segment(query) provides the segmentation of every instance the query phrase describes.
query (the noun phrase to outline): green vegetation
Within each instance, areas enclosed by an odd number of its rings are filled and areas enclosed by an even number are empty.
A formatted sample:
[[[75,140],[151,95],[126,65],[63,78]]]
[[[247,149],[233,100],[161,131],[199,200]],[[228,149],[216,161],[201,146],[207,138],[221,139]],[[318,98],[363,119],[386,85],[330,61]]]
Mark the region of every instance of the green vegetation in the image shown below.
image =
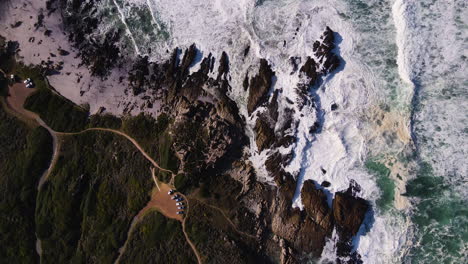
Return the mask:
[[[36,214],[37,224],[37,233],[42,241],[44,263],[81,263],[85,262],[104,263],[110,263],[116,259],[118,250],[124,243],[128,229],[133,218],[145,205],[150,200],[150,192],[153,186],[149,169],[151,165],[135,148],[131,142],[122,137],[109,132],[89,131],[78,135],[65,137],[62,144],[61,155],[49,179],[44,185],[38,197]]]
[[[134,117],[129,117],[125,118],[122,126],[122,130],[129,135],[130,135],[136,140],[143,146],[144,146],[148,153],[154,157],[157,156],[158,150],[159,141],[159,137],[167,128],[170,122],[169,117],[165,114],[161,114],[156,120],[147,114],[141,113]]]
[[[138,223],[130,236],[126,249],[121,258],[120,263],[196,263],[196,258],[192,250],[186,240],[180,222],[165,217],[161,214],[155,211],[151,211]]]
[[[382,209],[385,210],[391,209],[395,198],[395,184],[393,180],[389,177],[390,173],[390,169],[388,169],[385,165],[372,160],[368,160],[365,165],[368,170],[377,177],[377,184],[382,192],[381,196],[376,202],[377,206]]]
[[[108,114],[101,115],[97,114],[98,115],[91,115],[89,121],[88,126],[89,128],[94,127],[104,128],[108,128],[117,130],[121,128],[122,124],[122,120],[114,115]]]
[[[178,135],[174,138],[175,144],[182,146],[187,146],[184,148],[192,150],[187,154],[184,170],[190,175],[193,175],[197,173],[199,168],[204,164],[205,159],[204,152],[207,148],[207,144],[205,141],[208,137],[207,132],[199,121],[194,120],[180,123],[174,128],[174,135]]]
[[[172,147],[172,140],[167,132],[160,135],[159,138],[157,162],[163,168],[169,169],[175,173],[177,173],[179,162],[178,158],[176,157]],[[160,171],[158,174],[159,179],[164,182],[169,182],[172,175],[167,172]]]
[[[8,95],[8,83],[9,83],[7,78],[0,72],[0,97],[4,97]]]
[[[180,173],[176,175],[174,181],[175,188],[179,191],[183,193],[186,193],[187,189],[190,187],[188,183],[188,178],[184,173]]]
[[[21,62],[16,61],[15,57],[16,51],[19,47],[18,43],[10,41],[5,41],[7,40],[0,35],[0,70],[4,71],[7,74],[13,73],[21,79],[31,78],[34,82],[37,89],[47,89],[47,84],[45,80],[42,75],[41,67],[39,66],[26,65]]]
[[[36,205],[37,185],[41,176],[48,166],[52,155],[52,139],[49,133],[42,127],[30,128],[15,118],[7,115],[0,106],[0,212],[0,263],[38,263],[38,256],[35,249],[35,219],[34,212]]]
[[[234,260],[238,263],[265,263],[265,259],[262,259],[252,251],[256,249],[258,245],[253,241],[245,238],[235,231],[222,215],[216,210],[206,206],[196,200],[190,199],[190,215],[186,221],[186,230],[190,238],[200,253],[204,258],[204,263],[223,263],[227,260]]]
[[[172,145],[172,140],[167,131],[170,121],[168,115],[164,114],[159,115],[156,120],[149,115],[141,113],[134,117],[128,117],[123,120],[122,131],[124,132],[133,138],[144,148],[147,153],[155,159],[162,168],[168,169],[174,172],[177,172],[179,164],[179,160],[175,155]],[[170,179],[170,173],[164,172],[158,172],[158,178],[162,181],[167,183]]]
[[[56,131],[63,132],[78,132],[84,130],[88,122],[89,111],[79,107],[69,100],[57,94],[49,89],[40,89],[27,98],[24,107],[29,110],[38,114],[44,122]]]

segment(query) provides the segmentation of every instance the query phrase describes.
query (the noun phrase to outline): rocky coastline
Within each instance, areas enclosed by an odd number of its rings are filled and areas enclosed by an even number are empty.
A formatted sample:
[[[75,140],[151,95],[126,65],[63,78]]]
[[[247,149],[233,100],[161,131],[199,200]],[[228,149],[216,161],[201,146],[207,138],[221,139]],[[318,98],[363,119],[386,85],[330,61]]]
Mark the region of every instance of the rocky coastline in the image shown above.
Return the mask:
[[[80,58],[93,75],[105,78],[114,67],[128,68],[128,75],[120,77],[128,82],[125,92],[130,96],[145,95],[143,105],[137,107],[143,112],[159,103],[161,112],[169,116],[172,121],[170,128],[173,142],[172,147],[180,163],[178,174],[185,176],[184,194],[189,197],[209,186],[209,190],[204,202],[223,209],[240,231],[248,234],[248,238],[240,236],[238,244],[232,243],[232,251],[247,252],[263,262],[297,263],[320,258],[326,243],[331,240],[335,229],[338,238],[334,243],[338,263],[362,263],[359,253],[354,250],[353,241],[371,208],[368,202],[359,197],[360,187],[356,182],[351,182],[348,189],[332,194],[327,191],[327,184],[320,184],[311,180],[304,181],[301,197],[305,210],[291,207],[297,184],[297,176],[284,170],[291,161],[293,152],[285,153],[278,149],[290,147],[296,140],[297,124],[293,117],[295,113],[293,108],[279,108],[277,99],[283,92],[279,89],[272,90],[275,73],[268,61],[262,58],[257,61],[258,72],[245,77],[244,86],[247,96],[247,108],[248,118],[256,116],[254,130],[256,147],[259,152],[266,151],[265,169],[274,180],[274,186],[256,180],[256,172],[248,158],[249,141],[246,132],[246,117],[241,115],[237,103],[228,96],[231,89],[229,53],[209,54],[203,58],[195,43],[184,49],[176,48],[170,52],[170,59],[163,62],[153,62],[143,55],[127,61],[129,54],[125,54],[118,44],[124,32],[117,30],[104,34],[98,39],[91,36],[98,26],[100,18],[89,15],[97,12],[93,2],[49,0],[47,4],[48,12],[61,12],[69,40],[79,51]],[[299,96],[301,107],[310,106],[317,109],[317,116],[320,116],[320,107],[314,92],[323,80],[340,66],[340,59],[335,52],[335,33],[327,26],[320,39],[313,44],[314,53],[307,57],[303,63],[291,57],[291,71],[301,75],[304,81],[297,84],[296,91]],[[313,117],[317,120],[309,130],[311,135],[319,133],[323,122],[319,117]],[[44,62],[43,75],[49,75],[55,68]],[[254,247],[246,250],[243,245],[251,242]],[[191,67],[200,62],[198,70],[192,72]],[[215,70],[215,61],[219,66]],[[9,42],[8,47],[14,44]]]

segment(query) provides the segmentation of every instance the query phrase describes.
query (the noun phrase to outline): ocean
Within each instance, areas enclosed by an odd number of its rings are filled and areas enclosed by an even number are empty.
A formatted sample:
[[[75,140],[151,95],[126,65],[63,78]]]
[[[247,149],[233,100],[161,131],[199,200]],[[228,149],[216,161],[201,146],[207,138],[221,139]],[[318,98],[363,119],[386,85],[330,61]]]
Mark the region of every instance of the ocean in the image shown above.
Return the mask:
[[[465,263],[467,258],[468,232],[467,185],[467,110],[468,2],[461,0],[330,0],[240,0],[236,1],[166,0],[102,1],[101,12],[108,14],[107,20],[102,22],[100,30],[104,32],[114,25],[126,31],[125,45],[136,54],[149,57],[156,62],[165,59],[170,55],[166,52],[176,47],[186,48],[194,42],[205,56],[211,53],[218,59],[224,50],[229,56],[232,89],[229,96],[235,100],[247,121],[247,133],[253,143],[255,139],[252,130],[255,123],[255,115],[248,116],[246,107],[247,95],[241,86],[246,74],[255,74],[255,65],[259,58],[266,58],[276,73],[274,89],[281,89],[279,108],[281,113],[297,97],[295,89],[301,80],[297,74],[291,74],[290,57],[307,58],[312,52],[312,43],[319,38],[327,25],[336,32],[337,46],[335,52],[342,58],[342,66],[334,73],[323,80],[312,95],[318,103],[319,108],[304,107],[294,104],[297,142],[283,152],[293,151],[294,155],[290,165],[285,169],[297,176],[297,191],[291,206],[302,208],[300,193],[303,182],[309,178],[317,182],[327,181],[331,183],[329,190],[332,194],[347,188],[352,179],[362,187],[361,196],[371,202],[373,207],[354,242],[365,263]],[[272,183],[263,165],[268,151],[259,152],[255,144],[251,144],[251,160],[256,167],[258,180],[268,183]],[[319,262],[326,263],[335,259],[332,243],[328,243]],[[319,117],[324,122],[320,133],[311,136],[309,129]],[[248,46],[252,55],[244,58],[243,53]],[[334,112],[329,108],[334,103],[339,107]],[[191,68],[197,70],[198,64]]]

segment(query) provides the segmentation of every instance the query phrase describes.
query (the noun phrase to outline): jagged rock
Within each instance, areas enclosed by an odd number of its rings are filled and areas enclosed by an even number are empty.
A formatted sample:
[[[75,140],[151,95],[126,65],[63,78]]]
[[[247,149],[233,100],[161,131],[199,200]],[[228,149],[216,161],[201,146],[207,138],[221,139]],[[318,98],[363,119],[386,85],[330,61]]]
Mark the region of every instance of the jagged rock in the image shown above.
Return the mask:
[[[272,120],[276,123],[276,122],[278,119],[279,114],[278,109],[278,95],[280,91],[281,90],[275,90],[273,93],[273,95],[271,101],[268,106],[268,112]]]
[[[324,230],[327,235],[331,235],[333,228],[333,216],[332,211],[329,207],[327,203],[327,197],[323,191],[324,190],[316,189],[315,185],[312,180],[306,180],[302,188],[301,195],[303,204],[308,216]]]
[[[248,91],[247,90],[249,86],[249,78],[248,73],[247,73],[243,81],[243,85],[244,91]]]
[[[260,152],[272,146],[275,141],[275,136],[274,131],[270,126],[270,125],[264,118],[260,117],[256,119],[256,123],[254,129],[256,136],[255,138],[256,140],[257,147]]]
[[[236,180],[240,182],[243,186],[240,195],[246,193],[250,190],[251,185],[255,180],[255,170],[250,162],[237,161],[233,163],[233,168],[230,173],[231,177]]]
[[[318,132],[320,129],[320,123],[317,121],[310,127],[309,132],[310,134],[314,134]]]
[[[326,239],[329,235],[316,223],[309,217],[305,217],[303,223],[301,223],[300,228],[297,233],[294,239],[296,240],[295,245],[298,248],[302,250],[308,254],[312,254],[312,256],[317,258],[321,256],[326,242]]]
[[[327,74],[333,71],[339,67],[340,63],[339,59],[332,51],[335,47],[335,33],[328,27],[327,27],[321,38],[322,42],[319,44],[314,43],[314,50],[316,54],[323,66],[321,72],[323,74]]]
[[[136,96],[142,93],[146,90],[145,87],[146,81],[147,83],[146,77],[149,73],[149,69],[148,68],[149,64],[148,57],[146,56],[144,57],[138,57],[131,70],[128,75],[128,80],[131,87],[133,91],[133,94]]]
[[[309,84],[310,85],[312,86],[316,84],[318,78],[320,77],[318,72],[317,71],[317,65],[315,61],[315,60],[310,57],[307,57],[306,63],[301,67],[300,72],[303,73],[310,79]]]
[[[198,51],[195,44],[192,44],[189,48],[185,50],[184,54],[180,67],[180,71],[183,77],[184,76],[188,75],[188,70],[194,61],[197,55]]]
[[[271,67],[265,59],[261,59],[260,63],[260,67],[258,75],[257,75],[250,80],[248,101],[247,106],[248,113],[252,114],[255,109],[266,101],[268,92],[270,90],[272,83],[272,79],[275,74],[271,69]]]
[[[64,56],[66,56],[70,54],[69,52],[60,48],[58,50],[59,55]]]
[[[223,50],[221,58],[219,63],[217,81],[221,80],[221,77],[224,77],[225,80],[227,74],[229,71],[229,59],[226,53]]]
[[[292,200],[295,190],[296,184],[293,175],[285,171],[284,171],[283,167],[288,164],[291,160],[292,156],[290,155],[282,155],[277,151],[269,156],[265,162],[265,166],[270,175],[274,180],[280,191],[288,200]]]
[[[333,213],[336,225],[339,230],[344,234],[352,236],[356,235],[361,225],[364,220],[365,215],[369,208],[368,202],[361,198],[354,196],[347,192],[337,192],[333,201]]]
[[[222,100],[219,101],[216,105],[216,110],[219,116],[229,122],[230,124],[235,125],[242,126],[243,124],[242,120],[239,115],[239,110],[235,102],[230,99],[229,97],[225,96],[224,96]]]
[[[243,55],[245,58],[248,54],[250,50],[250,45],[248,46],[244,49]]]
[[[297,263],[296,259],[293,257],[293,253],[291,248],[287,245],[287,243],[282,237],[279,241],[279,245],[281,249],[280,263],[283,264],[292,264]]]
[[[293,74],[298,70],[298,66],[301,61],[301,58],[299,57],[290,57],[290,62],[293,68],[291,74]]]
[[[327,181],[323,181],[321,184],[321,186],[327,188],[331,186],[331,183]]]

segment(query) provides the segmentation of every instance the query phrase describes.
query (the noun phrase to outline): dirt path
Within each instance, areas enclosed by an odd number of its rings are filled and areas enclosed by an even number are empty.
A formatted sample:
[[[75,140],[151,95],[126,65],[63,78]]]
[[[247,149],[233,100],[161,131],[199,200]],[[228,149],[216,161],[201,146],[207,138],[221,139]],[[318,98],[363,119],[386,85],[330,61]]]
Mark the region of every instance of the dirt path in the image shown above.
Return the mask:
[[[23,106],[26,99],[35,90],[24,87],[26,86],[21,83],[17,83],[13,87],[9,87],[11,96],[7,97],[7,106],[14,112],[28,121],[35,121],[39,125],[48,130],[53,139],[53,154],[51,162],[47,170],[44,172],[39,181],[38,190],[39,191],[50,175],[58,159],[61,145],[60,142],[60,136],[76,135],[90,131],[105,131],[117,134],[124,137],[131,142],[152,165],[162,171],[171,173],[172,182],[176,174],[170,170],[162,168],[151,157],[139,144],[136,140],[123,132],[118,130],[106,128],[89,128],[79,132],[68,133],[66,132],[58,132],[49,127],[37,114],[25,109]],[[165,215],[171,218],[177,219],[182,222],[182,230],[187,241],[194,253],[199,264],[202,263],[200,255],[194,244],[190,239],[185,229],[186,225],[186,221],[189,215],[189,206],[187,198],[182,194],[186,203],[186,216],[182,220],[182,216],[168,210]],[[119,258],[115,261],[118,263],[127,243],[130,234],[138,220],[139,213],[134,218],[128,232],[127,240],[119,251]],[[152,170],[152,176],[159,193],[164,194],[165,191],[167,197],[171,198],[167,195],[168,187],[160,186],[154,174],[154,167]],[[39,256],[41,259],[41,242],[38,237],[36,243]],[[171,200],[174,204],[173,206],[176,211],[175,201]]]
[[[202,263],[202,259],[200,254],[196,248],[196,247],[192,241],[191,241],[187,232],[186,231],[186,222],[189,216],[190,211],[189,202],[185,195],[182,195],[187,202],[186,216],[183,220],[182,225],[182,230],[187,241],[191,247],[193,251],[196,256],[198,263],[200,264]]]
[[[236,232],[240,234],[251,238],[256,239],[256,236],[249,234],[243,231],[240,231],[236,226],[225,213],[222,209],[216,206],[212,205],[209,204],[205,202],[195,198],[191,198],[207,206],[216,210],[222,214],[223,216],[228,222]]]

